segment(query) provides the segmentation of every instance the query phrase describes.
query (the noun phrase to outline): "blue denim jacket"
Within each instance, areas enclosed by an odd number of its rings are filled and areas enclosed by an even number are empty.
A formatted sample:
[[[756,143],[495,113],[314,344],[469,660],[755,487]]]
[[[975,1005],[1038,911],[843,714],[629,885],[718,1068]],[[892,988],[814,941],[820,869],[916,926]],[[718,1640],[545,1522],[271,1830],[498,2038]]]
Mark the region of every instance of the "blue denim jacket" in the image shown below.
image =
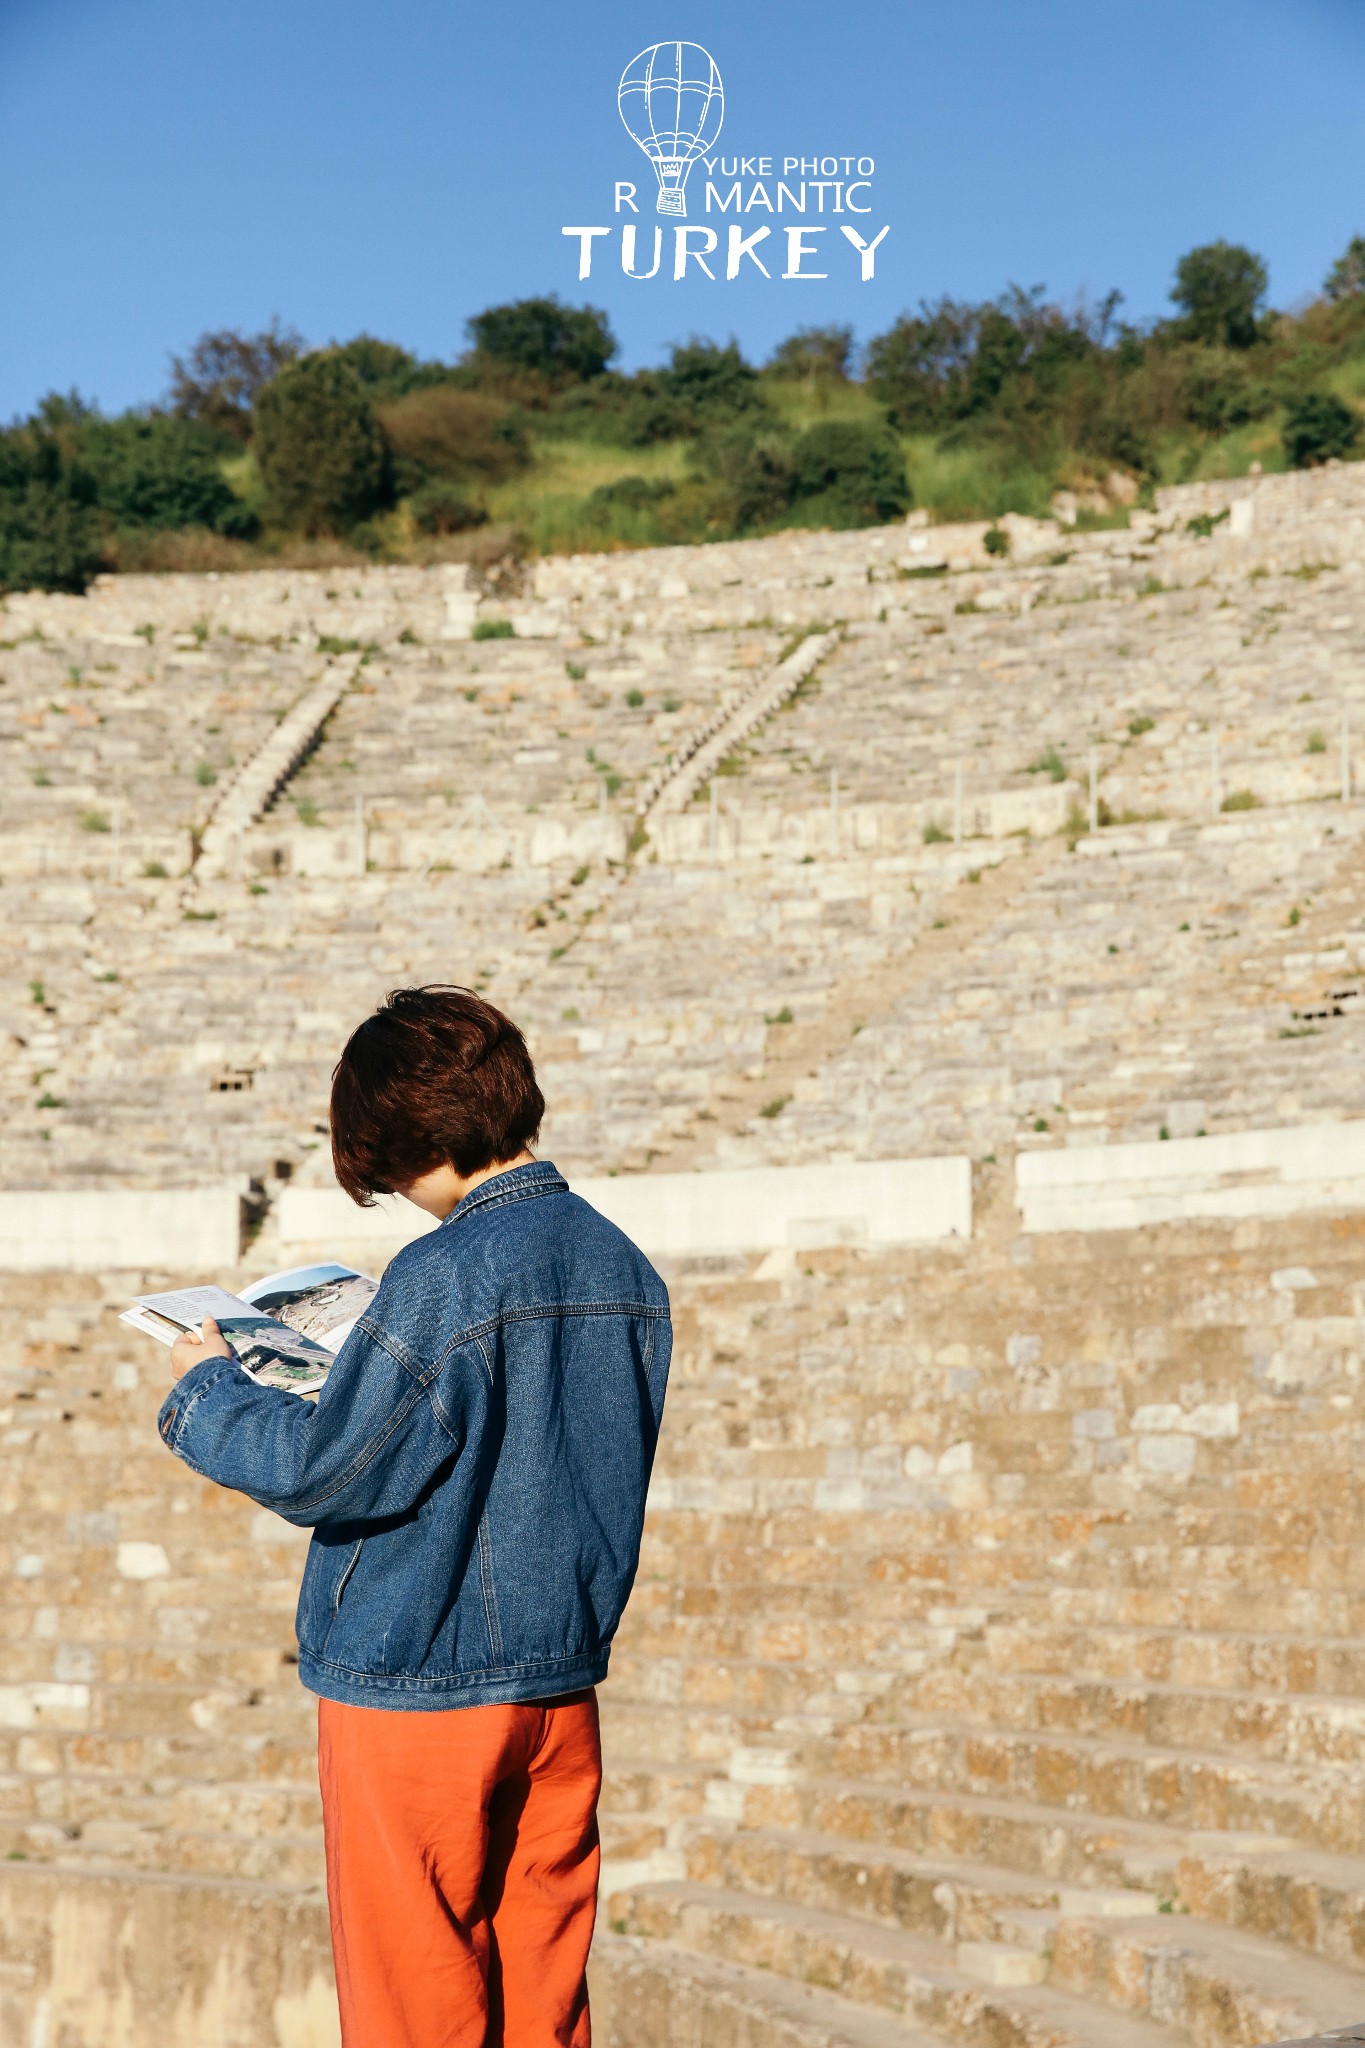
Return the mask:
[[[536,1161],[494,1176],[465,1197],[440,1227],[400,1252],[339,1356],[316,1403],[250,1381],[233,1359],[204,1360],[179,1378],[157,1419],[162,1438],[193,1469],[314,1531],[296,1617],[302,1682],[330,1700],[387,1708],[426,1710],[551,1697],[599,1682],[636,1571],[647,1490],[672,1348],[666,1286],[631,1241],[569,1189],[552,1164]]]

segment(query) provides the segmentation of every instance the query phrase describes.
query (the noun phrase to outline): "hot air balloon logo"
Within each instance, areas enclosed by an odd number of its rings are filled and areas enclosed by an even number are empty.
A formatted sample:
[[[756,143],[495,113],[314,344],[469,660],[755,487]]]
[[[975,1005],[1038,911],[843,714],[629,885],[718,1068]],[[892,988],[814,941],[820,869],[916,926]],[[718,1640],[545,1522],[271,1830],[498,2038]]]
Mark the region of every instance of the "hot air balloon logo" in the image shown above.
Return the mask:
[[[716,62],[704,48],[693,42],[673,41],[654,44],[635,57],[623,72],[618,89],[618,107],[628,132],[652,163],[658,179],[657,211],[661,214],[686,217],[686,182],[693,162],[716,143],[724,116],[724,90]]]

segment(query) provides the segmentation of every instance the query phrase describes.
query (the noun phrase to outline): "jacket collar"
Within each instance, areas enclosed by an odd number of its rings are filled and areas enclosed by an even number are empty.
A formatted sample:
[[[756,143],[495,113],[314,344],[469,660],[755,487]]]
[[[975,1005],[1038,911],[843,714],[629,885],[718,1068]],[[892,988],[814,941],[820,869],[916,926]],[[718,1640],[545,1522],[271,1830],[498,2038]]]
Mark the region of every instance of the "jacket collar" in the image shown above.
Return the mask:
[[[536,1160],[512,1168],[483,1182],[460,1201],[444,1221],[449,1223],[459,1220],[481,1206],[513,1202],[555,1192],[568,1192],[568,1184],[551,1162]]]

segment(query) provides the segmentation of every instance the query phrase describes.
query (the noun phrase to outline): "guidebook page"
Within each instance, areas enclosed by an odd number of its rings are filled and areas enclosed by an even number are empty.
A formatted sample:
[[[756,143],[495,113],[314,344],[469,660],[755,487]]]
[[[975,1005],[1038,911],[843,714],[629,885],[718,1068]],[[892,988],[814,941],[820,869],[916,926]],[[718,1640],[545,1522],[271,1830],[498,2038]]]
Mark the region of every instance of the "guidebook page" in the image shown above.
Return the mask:
[[[379,1288],[377,1282],[340,1263],[324,1263],[269,1275],[243,1289],[242,1299],[261,1311],[322,1344],[329,1352],[336,1354]]]
[[[259,1384],[301,1394],[315,1393],[325,1381],[333,1359],[378,1288],[375,1281],[343,1265],[326,1263],[267,1276],[235,1296],[214,1285],[185,1288],[139,1298],[120,1320],[170,1346],[184,1330],[197,1330],[205,1317],[213,1318],[242,1369]]]

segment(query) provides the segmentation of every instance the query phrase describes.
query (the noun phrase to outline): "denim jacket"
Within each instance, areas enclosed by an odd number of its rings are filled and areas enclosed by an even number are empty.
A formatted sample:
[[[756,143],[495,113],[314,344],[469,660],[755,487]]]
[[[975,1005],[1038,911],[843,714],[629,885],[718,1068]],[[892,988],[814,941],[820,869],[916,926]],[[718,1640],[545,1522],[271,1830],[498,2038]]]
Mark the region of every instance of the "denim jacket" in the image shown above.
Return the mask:
[[[320,1696],[347,1703],[416,1711],[547,1698],[599,1682],[637,1567],[645,1503],[672,1350],[666,1286],[635,1245],[576,1195],[549,1162],[532,1162],[492,1177],[466,1196],[440,1227],[401,1251],[339,1355],[316,1402],[255,1384],[233,1359],[205,1359],[179,1378],[157,1418],[162,1438],[191,1468],[313,1531],[297,1611],[301,1680]]]

